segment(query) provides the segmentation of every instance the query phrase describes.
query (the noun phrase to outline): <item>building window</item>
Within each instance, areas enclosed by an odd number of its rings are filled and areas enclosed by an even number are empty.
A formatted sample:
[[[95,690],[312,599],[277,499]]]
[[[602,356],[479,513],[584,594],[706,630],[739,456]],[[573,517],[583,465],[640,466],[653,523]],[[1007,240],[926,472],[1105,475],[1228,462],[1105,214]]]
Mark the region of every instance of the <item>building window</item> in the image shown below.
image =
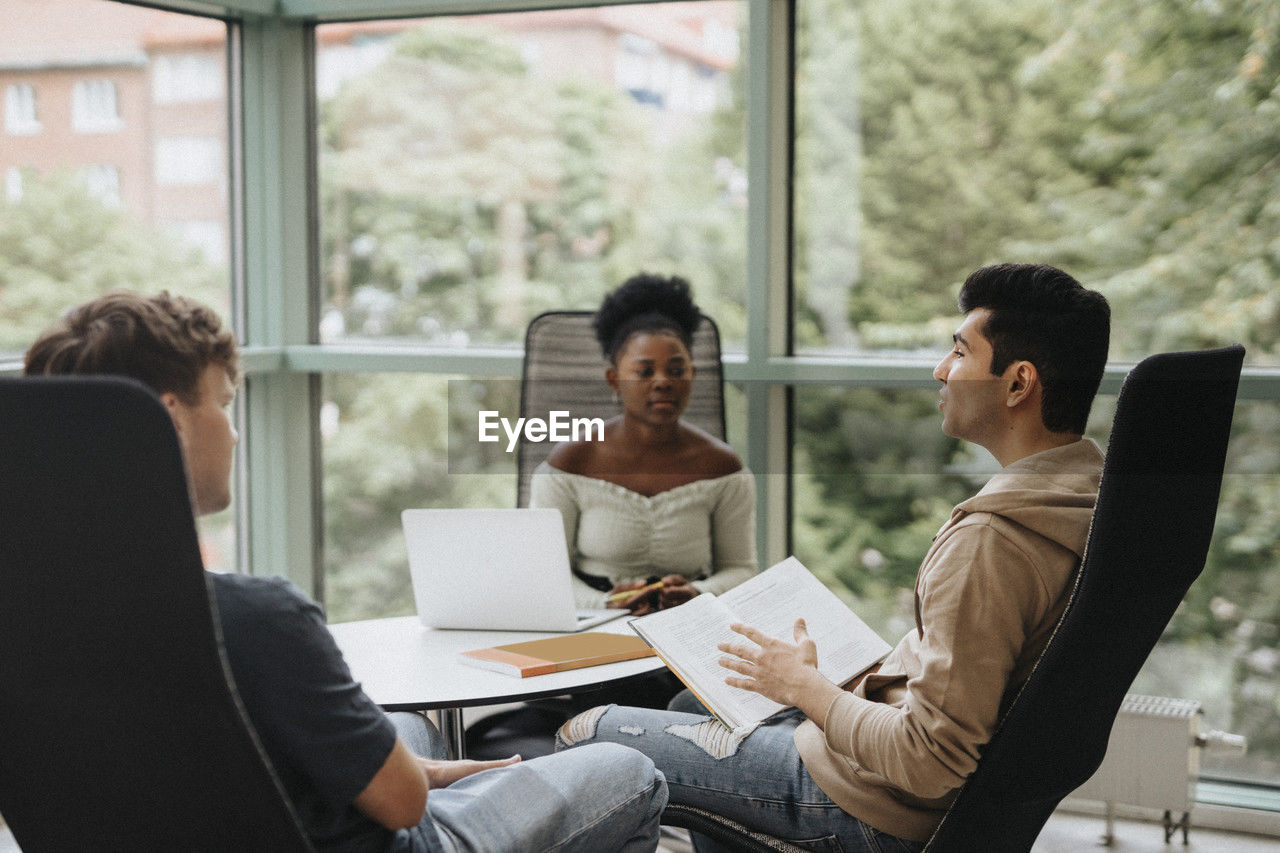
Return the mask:
[[[23,176],[21,168],[17,166],[11,166],[6,170],[5,179],[5,198],[10,204],[15,204],[21,201],[23,196]]]
[[[36,106],[36,91],[33,84],[12,84],[6,87],[5,98],[5,131],[12,135],[29,135],[39,133],[41,129]]]
[[[223,64],[219,56],[204,54],[181,54],[155,57],[153,68],[152,90],[155,103],[162,104],[207,102],[217,100],[223,93]]]
[[[193,137],[173,137],[158,140],[155,147],[155,179],[158,184],[168,186],[187,186],[214,183],[222,180],[227,171],[223,160],[221,141],[215,138]]]
[[[83,167],[81,174],[86,188],[89,193],[105,205],[116,208],[121,203],[119,169],[115,165],[101,164],[95,164]]]
[[[72,91],[72,127],[76,132],[87,133],[98,133],[118,130],[122,125],[119,110],[117,85],[114,80],[104,79],[76,81]]]
[[[667,84],[668,64],[658,44],[650,39],[624,32],[619,39],[619,48],[615,64],[615,80],[618,87],[626,91],[639,103],[663,108]]]

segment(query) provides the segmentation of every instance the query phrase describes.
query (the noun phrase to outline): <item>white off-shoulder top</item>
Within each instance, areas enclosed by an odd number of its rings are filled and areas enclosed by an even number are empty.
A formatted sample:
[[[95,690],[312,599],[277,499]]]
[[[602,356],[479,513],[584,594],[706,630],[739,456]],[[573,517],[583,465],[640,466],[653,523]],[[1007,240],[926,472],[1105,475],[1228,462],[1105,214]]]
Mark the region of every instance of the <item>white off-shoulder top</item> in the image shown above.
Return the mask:
[[[611,585],[624,581],[677,573],[694,579],[693,586],[703,592],[722,593],[752,576],[757,570],[754,518],[755,502],[754,478],[746,468],[721,477],[695,481],[649,497],[608,481],[559,470],[544,462],[536,468],[531,478],[530,507],[556,507],[562,514],[572,564],[578,572],[607,579]],[[595,589],[575,576],[573,580],[577,607],[604,608],[607,594]]]

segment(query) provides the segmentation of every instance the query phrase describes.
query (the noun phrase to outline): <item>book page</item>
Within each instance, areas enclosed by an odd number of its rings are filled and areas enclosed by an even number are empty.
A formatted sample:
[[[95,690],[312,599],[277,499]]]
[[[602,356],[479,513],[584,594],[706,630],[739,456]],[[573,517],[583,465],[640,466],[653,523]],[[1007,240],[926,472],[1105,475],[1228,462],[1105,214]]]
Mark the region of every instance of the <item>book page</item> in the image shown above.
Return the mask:
[[[882,658],[892,648],[793,556],[721,595],[720,600],[737,618],[733,620],[750,625],[771,636],[792,642],[794,621],[802,616],[805,620],[809,634],[817,646],[819,671],[835,684],[843,684]],[[746,642],[745,638],[735,634],[736,639]]]
[[[632,621],[630,626],[659,651],[672,668],[726,725],[733,728],[760,720],[785,708],[759,694],[726,685],[723,679],[737,674],[718,665],[722,653],[716,647],[719,642],[744,639],[729,629],[729,625],[737,620],[716,596],[704,592],[678,607],[651,614]]]

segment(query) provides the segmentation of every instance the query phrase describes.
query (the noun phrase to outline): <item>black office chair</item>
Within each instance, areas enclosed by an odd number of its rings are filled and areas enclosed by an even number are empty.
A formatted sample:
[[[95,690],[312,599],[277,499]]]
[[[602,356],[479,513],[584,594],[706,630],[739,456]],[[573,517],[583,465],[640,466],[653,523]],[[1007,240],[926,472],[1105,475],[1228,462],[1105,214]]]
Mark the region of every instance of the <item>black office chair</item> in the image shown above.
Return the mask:
[[[1218,350],[1155,355],[1141,362],[1127,376],[1120,393],[1085,555],[1067,608],[1033,672],[1007,712],[978,764],[925,848],[930,853],[1026,853],[1059,802],[1088,779],[1101,764],[1120,703],[1181,600],[1203,568],[1213,528],[1244,349],[1234,346]],[[746,852],[797,849],[704,810],[670,804],[662,822],[700,832]]]
[[[604,378],[605,365],[592,326],[593,313],[585,311],[544,312],[530,321],[526,334],[521,393],[520,417],[546,417],[550,411],[570,411],[573,417],[610,419],[620,411]],[[704,316],[694,335],[691,353],[696,373],[689,403],[683,418],[718,439],[726,438],[720,340],[717,326],[711,318]],[[517,448],[518,466],[517,506],[527,506],[531,473],[549,455],[554,445],[548,442],[531,442],[522,438]]]
[[[973,850],[976,841],[993,853],[1028,851],[1059,801],[1085,782],[1100,766],[1121,701],[1189,588],[1202,571],[1212,535],[1244,350],[1236,345],[1218,350],[1155,355],[1141,362],[1127,376],[1119,396],[1086,553],[1067,608],[1041,658],[982,755],[981,762],[957,797],[927,847],[930,853]]]
[[[114,377],[0,379],[0,649],[0,810],[24,852],[83,850],[125,851],[176,850],[297,851],[312,850],[242,708],[230,675],[200,555],[180,449],[170,418],[155,396],[140,384]]]

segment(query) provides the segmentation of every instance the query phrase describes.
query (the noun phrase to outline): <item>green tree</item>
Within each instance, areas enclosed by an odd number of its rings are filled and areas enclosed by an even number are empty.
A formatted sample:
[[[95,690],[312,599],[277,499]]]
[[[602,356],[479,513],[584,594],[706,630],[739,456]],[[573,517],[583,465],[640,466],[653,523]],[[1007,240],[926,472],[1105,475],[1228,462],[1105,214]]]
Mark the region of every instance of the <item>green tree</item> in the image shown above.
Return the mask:
[[[831,0],[805,0],[799,10],[803,34],[798,40],[796,278],[804,300],[797,314],[797,340],[822,346],[940,350],[954,328],[956,284],[973,268],[997,257],[1010,234],[1026,238],[1053,233],[1041,200],[1062,181],[1070,138],[1053,120],[1067,86],[1026,73],[1055,40],[1047,3],[874,1],[856,6]],[[985,471],[973,470],[973,452],[940,433],[933,392],[852,390],[797,394],[801,471],[795,515],[796,549],[826,577],[858,596],[861,605],[894,600],[894,590],[909,589],[931,538],[954,505],[980,485]]]
[[[591,79],[552,80],[531,73],[516,50],[480,24],[431,22],[398,36],[393,53],[375,69],[349,81],[321,107],[322,247],[330,304],[344,316],[348,333],[449,338],[459,332],[471,341],[517,341],[527,319],[543,309],[594,306],[604,291],[639,269],[682,273],[691,279],[705,308],[731,329],[740,329],[744,294],[745,215],[739,199],[728,197],[717,164],[742,146],[739,104],[710,117],[714,133],[680,133],[670,142],[654,133],[655,117],[623,93]]]
[[[475,382],[399,374],[343,375],[332,378],[325,385],[326,404],[339,417],[324,439],[325,563],[326,605],[331,621],[411,613],[413,605],[399,513],[405,508],[431,506],[505,506],[514,503],[515,470],[509,456],[494,444],[488,453],[477,449],[475,412],[482,407],[514,412],[519,401],[517,381]]]
[[[198,250],[186,247],[154,227],[140,222],[123,210],[102,204],[69,174],[40,179],[27,175],[21,200],[0,203],[0,330],[0,352],[21,352],[68,307],[114,289],[129,289],[150,294],[165,289],[203,300],[225,312],[230,299],[227,271],[209,264]]]
[[[994,259],[1032,259],[1012,241],[1044,239],[1058,233],[1049,199],[1079,182],[1066,163],[1077,134],[1062,118],[1081,84],[1077,79],[1042,75],[1037,70],[1055,50],[1059,34],[1049,2],[881,0],[855,5],[824,0],[806,0],[800,10],[804,36],[799,40],[797,277],[806,295],[799,340],[824,345],[903,349],[939,345],[939,319],[953,316],[955,287],[970,270]]]
[[[797,502],[796,551],[807,566],[864,600],[891,598],[894,590],[912,588],[917,570],[933,535],[950,513],[952,506],[972,494],[975,481],[968,476],[955,440],[941,434],[933,392],[852,389],[829,392],[807,391],[797,396],[797,416],[806,439],[798,450],[798,469],[809,473],[803,488],[816,491],[813,501]]]
[[[1077,54],[1052,73],[1082,75],[1088,90],[1069,115],[1084,128],[1069,160],[1084,188],[1061,197],[1062,233],[1052,240],[1026,247],[1053,261],[1071,265],[1108,295],[1114,309],[1113,357],[1134,359],[1151,352],[1244,342],[1251,362],[1274,363],[1280,353],[1280,301],[1275,284],[1280,271],[1280,204],[1280,134],[1276,133],[1280,94],[1275,84],[1280,61],[1280,9],[1275,3],[1232,0],[1211,4],[1150,3],[1137,6],[1117,1],[1061,10]],[[1275,510],[1280,504],[1280,414],[1273,403],[1239,405],[1213,543],[1205,571],[1170,628],[1170,637],[1188,643],[1212,641],[1229,645],[1237,653],[1237,713],[1244,718],[1273,718],[1280,703],[1272,671],[1258,671],[1259,649],[1274,649],[1280,641],[1280,529]],[[1252,728],[1254,741],[1264,752],[1280,749],[1280,731]]]

